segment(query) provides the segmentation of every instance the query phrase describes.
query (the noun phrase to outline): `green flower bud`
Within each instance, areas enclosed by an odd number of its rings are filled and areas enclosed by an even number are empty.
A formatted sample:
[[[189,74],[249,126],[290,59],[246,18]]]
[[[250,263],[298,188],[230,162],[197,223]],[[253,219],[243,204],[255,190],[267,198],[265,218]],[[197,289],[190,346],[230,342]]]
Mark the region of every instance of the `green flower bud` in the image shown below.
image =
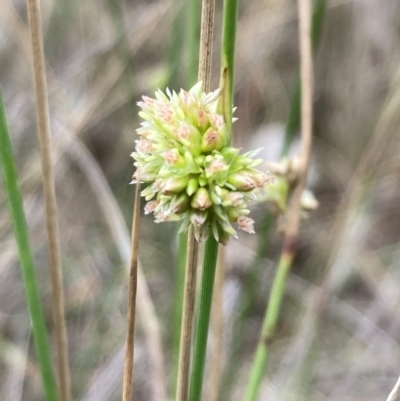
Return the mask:
[[[174,148],[175,149],[170,149],[164,152],[163,155],[167,164],[176,168],[181,168],[185,166],[186,162],[184,157],[180,155],[178,149]]]
[[[161,192],[165,195],[170,195],[177,194],[181,192],[186,188],[188,181],[189,180],[185,177],[182,177],[178,178],[170,178],[164,181],[162,185]]]
[[[190,200],[189,196],[185,193],[182,193],[182,194],[175,196],[172,202],[171,203],[171,211],[175,214],[181,214],[185,212],[189,209],[190,204]]]
[[[173,130],[175,137],[181,144],[188,148],[193,155],[196,156],[200,155],[201,151],[200,147],[202,138],[200,133],[197,128],[192,125],[182,121],[177,129]]]
[[[217,130],[213,128],[209,128],[205,133],[202,138],[201,147],[202,152],[209,153],[215,150],[219,150],[223,147],[225,140],[225,139]]]
[[[199,183],[197,179],[195,178],[190,178],[186,190],[187,195],[191,196],[192,195],[196,192],[199,186]]]
[[[204,210],[212,206],[212,201],[210,195],[206,189],[204,188],[199,188],[193,197],[192,201],[191,202],[191,206],[195,209]]]
[[[253,190],[253,189],[257,187],[256,182],[252,176],[243,172],[242,173],[238,173],[230,174],[227,179],[228,184],[229,183],[235,187],[237,191],[241,191],[245,192]]]

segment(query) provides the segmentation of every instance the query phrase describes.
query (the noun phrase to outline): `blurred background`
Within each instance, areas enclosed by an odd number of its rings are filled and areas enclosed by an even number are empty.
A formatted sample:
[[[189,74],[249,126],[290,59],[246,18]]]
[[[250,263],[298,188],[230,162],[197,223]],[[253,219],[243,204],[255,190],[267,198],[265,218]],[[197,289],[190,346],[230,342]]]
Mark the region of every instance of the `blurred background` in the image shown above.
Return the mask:
[[[400,3],[395,0],[328,0],[319,47],[315,55],[315,107],[313,157],[308,186],[319,200],[319,208],[302,221],[298,254],[290,275],[271,359],[260,393],[260,400],[385,400],[400,373],[400,42]],[[134,188],[128,184],[134,170],[131,155],[139,124],[136,103],[144,93],[151,96],[156,88],[186,89],[196,83],[191,62],[197,51],[189,44],[194,23],[187,3],[182,0],[100,0],[42,0],[42,10],[66,299],[66,308],[74,401],[111,401],[120,399],[124,349],[129,235]],[[239,4],[235,81],[235,143],[244,148],[263,147],[262,157],[267,161],[278,160],[298,71],[297,9],[295,0],[250,0]],[[50,339],[53,335],[41,178],[30,60],[30,44],[24,0],[2,0],[0,10],[0,81],[17,161]],[[142,216],[140,256],[144,276],[140,276],[135,365],[135,401],[162,401],[173,380],[174,308],[177,298],[177,226],[171,223],[155,225],[150,216]],[[279,218],[263,251],[251,307],[244,322],[243,340],[232,357],[235,322],[259,238],[242,233],[225,248],[225,276],[222,301],[222,369],[220,401],[242,400],[281,244]],[[0,192],[0,400],[35,401],[43,398],[20,273],[17,251],[3,188]],[[216,2],[212,89],[218,86],[222,0]],[[259,203],[252,208],[257,230],[261,230],[268,206]],[[208,371],[203,400],[212,401],[213,374]],[[210,341],[210,356],[215,342]]]

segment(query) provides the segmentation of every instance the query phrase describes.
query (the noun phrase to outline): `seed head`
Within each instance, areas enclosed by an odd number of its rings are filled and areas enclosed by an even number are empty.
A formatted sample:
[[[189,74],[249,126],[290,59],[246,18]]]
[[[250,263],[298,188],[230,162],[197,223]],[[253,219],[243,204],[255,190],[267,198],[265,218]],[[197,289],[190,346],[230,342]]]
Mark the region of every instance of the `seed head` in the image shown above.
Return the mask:
[[[188,91],[181,90],[178,94],[167,89],[166,94],[159,90],[155,94],[155,98],[144,96],[138,104],[141,109],[139,114],[143,121],[137,132],[140,137],[132,154],[137,170],[133,177],[134,181],[138,179],[149,184],[141,193],[148,202],[145,208],[145,213],[154,213],[156,222],[182,220],[181,232],[186,230],[191,224],[198,240],[212,235],[220,242],[224,244],[236,233],[231,223],[237,223],[239,228],[250,233],[254,233],[253,220],[247,217],[249,213],[247,206],[248,201],[254,198],[254,190],[264,187],[268,180],[267,176],[255,168],[262,161],[254,158],[256,151],[240,155],[240,149],[229,146],[229,135],[223,116],[217,113],[217,103],[219,91],[207,94],[203,93],[201,81]]]

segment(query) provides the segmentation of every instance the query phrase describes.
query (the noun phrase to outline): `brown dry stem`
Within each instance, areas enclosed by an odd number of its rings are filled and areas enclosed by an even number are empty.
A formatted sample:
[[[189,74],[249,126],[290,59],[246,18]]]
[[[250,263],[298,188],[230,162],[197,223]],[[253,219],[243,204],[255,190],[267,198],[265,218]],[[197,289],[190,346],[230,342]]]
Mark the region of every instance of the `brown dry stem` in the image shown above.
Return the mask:
[[[134,335],[135,325],[136,303],[137,288],[138,266],[139,234],[140,212],[140,184],[138,180],[136,187],[133,215],[132,228],[131,254],[129,276],[128,310],[127,315],[127,335],[124,366],[123,383],[123,401],[129,401],[132,399],[133,383],[134,347]]]
[[[186,401],[188,396],[189,381],[190,373],[190,359],[195,300],[197,268],[198,260],[198,243],[194,236],[193,230],[189,229],[188,241],[183,308],[182,323],[180,341],[179,359],[176,401]],[[212,54],[212,45],[214,21],[215,4],[215,0],[203,0],[202,5],[201,31],[200,38],[200,50],[199,63],[198,80],[203,82],[203,92],[210,92],[210,85]]]
[[[40,8],[40,0],[27,0],[28,16],[31,38],[34,82],[36,98],[36,104],[37,122],[43,178],[43,189],[45,202],[47,235],[49,252],[49,262],[52,293],[52,307],[55,330],[57,357],[57,372],[60,397],[62,401],[71,401],[67,338],[64,314],[64,300],[62,279],[57,208],[51,150],[49,111],[43,43]]]
[[[189,228],[188,239],[186,266],[183,307],[182,322],[180,341],[179,364],[178,370],[177,389],[176,401],[183,401],[187,400],[190,374],[190,357],[191,351],[193,322],[195,302],[198,255],[198,247],[199,245],[194,235],[192,227]]]

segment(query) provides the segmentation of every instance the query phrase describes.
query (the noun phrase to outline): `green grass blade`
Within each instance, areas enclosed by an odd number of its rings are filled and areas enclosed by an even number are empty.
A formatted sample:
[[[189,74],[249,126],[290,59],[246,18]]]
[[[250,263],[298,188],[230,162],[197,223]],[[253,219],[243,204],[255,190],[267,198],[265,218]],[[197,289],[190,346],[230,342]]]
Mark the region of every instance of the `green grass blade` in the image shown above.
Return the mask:
[[[194,352],[189,397],[189,401],[201,401],[202,387],[206,355],[207,342],[212,300],[215,274],[217,262],[218,248],[218,244],[214,237],[210,236],[206,243],[203,267],[198,315],[196,327],[196,333],[194,345]]]
[[[175,400],[176,396],[176,383],[178,371],[180,340],[180,336],[182,324],[183,297],[185,280],[186,256],[188,237],[187,233],[180,233],[178,236],[178,244],[177,267],[175,273],[175,282],[173,320],[172,352],[173,364],[173,371],[171,377],[171,381],[173,397]]]
[[[222,44],[221,57],[221,72],[220,87],[222,90],[222,94],[220,98],[219,110],[224,116],[229,131],[232,136],[232,126],[233,88],[234,66],[235,45],[237,18],[238,0],[225,0],[223,8]]]
[[[22,197],[18,184],[16,167],[13,155],[13,151],[6,120],[1,94],[0,92],[0,162],[2,169],[4,182],[8,199],[8,203],[14,228],[15,238],[17,243],[26,298],[31,319],[34,341],[42,377],[45,396],[48,401],[58,401],[57,387],[50,356],[50,350],[42,308],[41,306],[33,258],[30,246],[28,231],[23,206]]]
[[[250,379],[244,399],[244,401],[256,401],[259,389],[265,370],[270,350],[270,345],[273,340],[281,306],[286,285],[286,281],[293,259],[293,255],[283,254],[279,263],[273,283],[266,312],[261,331],[261,333],[250,375]]]
[[[190,87],[197,82],[198,78],[199,54],[200,30],[201,2],[200,0],[190,0],[188,5],[187,24],[187,43],[185,44],[187,57],[187,68],[186,77]]]
[[[171,27],[169,46],[168,47],[167,60],[166,87],[168,87],[177,91],[181,88],[180,84],[184,81],[183,77],[181,73],[183,48],[184,44],[184,24],[181,22],[184,21],[184,13],[186,10],[186,3],[182,0],[174,0],[172,7],[173,17]],[[195,75],[197,71],[197,70],[191,75]]]

